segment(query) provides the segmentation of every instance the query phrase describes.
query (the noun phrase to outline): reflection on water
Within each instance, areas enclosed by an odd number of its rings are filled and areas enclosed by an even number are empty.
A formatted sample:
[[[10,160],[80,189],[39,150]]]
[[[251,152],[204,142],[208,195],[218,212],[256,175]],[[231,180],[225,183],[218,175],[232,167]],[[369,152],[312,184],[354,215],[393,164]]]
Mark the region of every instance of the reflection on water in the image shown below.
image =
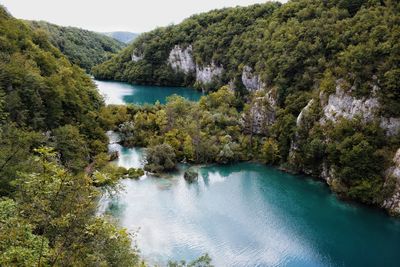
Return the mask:
[[[104,81],[94,80],[101,94],[104,96],[106,104],[115,104],[119,105],[124,104],[154,104],[157,100],[161,103],[165,103],[167,97],[175,94],[183,97],[189,100],[194,101],[198,101],[202,95],[202,93],[196,90],[191,88],[179,87],[166,87],[152,86],[132,85],[127,83],[111,81]]]
[[[180,259],[191,260],[206,252],[210,254],[216,266],[397,266],[400,259],[399,249],[400,239],[400,222],[377,211],[339,201],[324,184],[311,179],[291,175],[257,164],[244,163],[236,165],[200,167],[199,172],[199,179],[197,183],[189,184],[184,181],[182,169],[188,166],[182,166],[180,171],[165,178],[146,176],[139,181],[133,180],[123,180],[125,191],[109,202],[107,212],[118,218],[121,225],[133,231],[140,229],[137,239],[143,255],[150,263],[163,265],[170,259]],[[127,167],[141,166],[142,150],[119,148],[122,157],[118,163]]]

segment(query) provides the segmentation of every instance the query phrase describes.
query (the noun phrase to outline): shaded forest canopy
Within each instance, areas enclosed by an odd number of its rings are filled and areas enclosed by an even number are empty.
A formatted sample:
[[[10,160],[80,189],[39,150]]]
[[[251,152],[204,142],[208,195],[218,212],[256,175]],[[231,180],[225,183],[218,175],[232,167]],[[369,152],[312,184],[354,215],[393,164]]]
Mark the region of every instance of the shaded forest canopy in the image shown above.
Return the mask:
[[[92,67],[101,63],[110,58],[126,46],[124,43],[108,36],[86,30],[73,27],[65,27],[56,25],[42,21],[27,21],[34,29],[40,29],[44,31],[48,34],[51,44],[58,48],[69,60],[71,62],[90,72]]]

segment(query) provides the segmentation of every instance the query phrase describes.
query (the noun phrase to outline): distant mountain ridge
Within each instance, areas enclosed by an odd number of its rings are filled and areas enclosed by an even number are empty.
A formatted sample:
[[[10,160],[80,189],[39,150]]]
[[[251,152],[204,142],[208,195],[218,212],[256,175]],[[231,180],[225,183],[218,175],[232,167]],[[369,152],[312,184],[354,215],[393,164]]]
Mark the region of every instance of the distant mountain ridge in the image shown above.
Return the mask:
[[[121,31],[117,31],[115,32],[108,32],[102,33],[102,34],[115,39],[119,41],[127,44],[132,42],[139,34],[130,32]]]

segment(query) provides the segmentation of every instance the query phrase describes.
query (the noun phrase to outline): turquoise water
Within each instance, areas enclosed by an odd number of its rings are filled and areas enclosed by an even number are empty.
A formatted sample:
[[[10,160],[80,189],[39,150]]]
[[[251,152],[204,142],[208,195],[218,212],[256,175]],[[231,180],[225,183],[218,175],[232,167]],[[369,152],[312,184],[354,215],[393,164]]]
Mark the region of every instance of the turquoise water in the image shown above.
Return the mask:
[[[150,263],[164,265],[169,259],[182,260],[191,260],[206,252],[212,257],[215,266],[400,266],[400,221],[389,217],[377,210],[340,201],[332,194],[324,183],[305,177],[290,175],[262,165],[250,163],[234,164],[235,165],[199,167],[199,183],[189,184],[183,179],[181,171],[163,178],[144,176],[138,181],[125,179],[122,183],[126,189],[116,197],[105,202],[106,211],[115,216],[121,225],[132,231],[138,231],[137,242],[144,258],[148,259]],[[117,164],[127,167],[140,167],[142,163],[143,150],[124,148],[114,143],[109,149],[118,151],[122,154]]]
[[[175,94],[184,97],[189,100],[194,101],[199,100],[203,93],[191,88],[179,87],[168,87],[148,86],[134,85],[126,83],[120,82],[108,81],[104,81],[94,80],[100,92],[105,98],[106,104],[153,104],[157,101],[160,101],[161,104],[165,103],[167,97]]]

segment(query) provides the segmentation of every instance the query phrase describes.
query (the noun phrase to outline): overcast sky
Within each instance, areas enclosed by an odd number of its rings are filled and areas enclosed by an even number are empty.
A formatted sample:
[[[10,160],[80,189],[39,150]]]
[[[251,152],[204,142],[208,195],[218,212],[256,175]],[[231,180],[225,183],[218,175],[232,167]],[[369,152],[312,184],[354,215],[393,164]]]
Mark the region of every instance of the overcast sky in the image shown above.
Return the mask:
[[[65,26],[73,26],[100,32],[115,31],[120,31],[143,32],[151,30],[158,26],[165,26],[172,23],[178,23],[190,15],[207,11],[212,9],[239,5],[244,6],[253,4],[266,2],[266,0],[0,0],[0,3],[6,7],[12,15],[18,18],[32,20],[43,20]]]

